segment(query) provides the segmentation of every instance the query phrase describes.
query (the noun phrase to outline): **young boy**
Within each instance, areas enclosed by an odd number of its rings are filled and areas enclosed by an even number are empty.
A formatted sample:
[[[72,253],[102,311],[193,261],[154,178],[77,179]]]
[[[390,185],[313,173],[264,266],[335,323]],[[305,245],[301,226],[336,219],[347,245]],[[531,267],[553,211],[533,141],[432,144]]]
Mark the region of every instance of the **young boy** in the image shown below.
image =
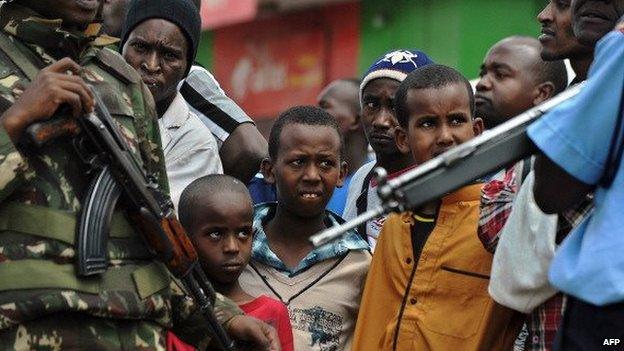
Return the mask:
[[[341,218],[325,210],[327,204],[336,186],[341,185],[346,173],[346,165],[343,161],[343,147],[338,127],[334,118],[322,109],[311,106],[303,106],[290,109],[280,115],[271,130],[269,141],[269,159],[264,161],[265,178],[277,187],[277,203],[259,205],[255,208],[254,223],[255,235],[250,265],[246,268],[240,279],[243,289],[253,295],[266,294],[276,297],[286,304],[289,310],[294,335],[295,349],[299,351],[314,350],[349,350],[364,282],[371,258],[367,244],[354,230],[342,239],[317,248],[313,247],[309,241],[310,236],[326,228],[344,222]]]
[[[393,109],[395,94],[400,84],[412,70],[434,63],[424,52],[404,49],[390,51],[374,62],[364,75],[360,86],[359,95],[361,107],[361,122],[366,136],[375,154],[375,160],[365,164],[352,176],[348,191],[343,217],[347,220],[353,219],[358,215],[380,204],[376,184],[372,178],[374,168],[381,167],[385,169],[389,175],[389,179],[397,176],[413,166],[413,161],[409,154],[398,149],[394,139],[396,129],[398,125]],[[374,250],[378,235],[387,216],[379,216],[358,227],[359,234],[368,242],[372,250]]]
[[[293,337],[287,309],[282,303],[266,296],[253,297],[242,290],[238,278],[249,262],[253,235],[252,230],[253,211],[251,198],[247,189],[240,181],[228,175],[210,175],[195,180],[182,192],[180,200],[180,221],[187,231],[198,253],[202,265],[215,290],[235,302],[247,314],[269,323],[277,330],[283,350],[293,350]]]
[[[496,319],[499,309],[489,297],[487,291],[492,255],[483,248],[476,233],[479,213],[480,184],[473,184],[460,189],[440,199],[409,212],[390,215],[383,227],[367,279],[355,334],[354,350],[503,350],[506,340],[512,342],[517,334],[507,332],[507,323]],[[408,75],[397,91],[395,112],[400,125],[396,138],[398,147],[412,154],[416,164],[421,164],[483,132],[483,122],[474,116],[474,96],[469,82],[454,69],[439,65],[430,65],[416,70]]]

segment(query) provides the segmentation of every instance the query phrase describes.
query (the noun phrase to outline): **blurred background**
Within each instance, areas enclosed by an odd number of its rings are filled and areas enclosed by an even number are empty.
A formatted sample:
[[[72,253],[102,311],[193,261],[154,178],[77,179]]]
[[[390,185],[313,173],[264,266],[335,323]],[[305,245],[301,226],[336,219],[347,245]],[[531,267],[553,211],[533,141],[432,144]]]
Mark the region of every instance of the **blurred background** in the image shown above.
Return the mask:
[[[283,110],[293,105],[316,104],[316,96],[326,84],[335,79],[360,76],[374,60],[388,50],[399,48],[413,48],[423,50],[437,62],[457,68],[469,79],[476,78],[483,58],[488,48],[500,39],[513,34],[537,36],[541,28],[535,17],[548,1],[541,0],[272,0],[202,0],[202,18],[204,30],[197,60],[212,72],[228,95],[236,101],[257,123],[259,128],[266,136],[274,118]]]

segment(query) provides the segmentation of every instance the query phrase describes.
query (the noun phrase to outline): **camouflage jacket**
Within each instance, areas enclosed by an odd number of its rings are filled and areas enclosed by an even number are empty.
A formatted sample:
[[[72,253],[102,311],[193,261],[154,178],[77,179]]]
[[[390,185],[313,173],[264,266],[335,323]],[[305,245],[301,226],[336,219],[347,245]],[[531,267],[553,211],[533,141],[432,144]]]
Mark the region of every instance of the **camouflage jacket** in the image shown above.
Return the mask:
[[[69,138],[61,138],[36,151],[13,143],[4,129],[0,126],[0,331],[49,314],[75,312],[116,319],[140,319],[155,322],[167,328],[188,318],[193,308],[189,300],[177,295],[163,266],[155,262],[134,230],[122,216],[114,217],[108,247],[111,266],[102,278],[77,278],[74,269],[75,251],[73,242],[75,223],[89,179],[85,168]],[[29,9],[10,2],[0,9],[0,35],[5,43],[0,49],[0,97],[10,103],[16,101],[32,77],[23,66],[24,57],[38,70],[64,57],[70,57],[84,68],[82,76],[99,93],[144,168],[159,180],[160,188],[169,191],[153,99],[140,77],[118,54],[103,47],[112,43],[112,38],[93,35],[98,32],[92,25],[84,32],[65,31],[60,20],[43,19]],[[217,302],[220,320],[225,321],[238,312],[236,307],[220,298]],[[19,50],[18,58],[5,50]],[[210,333],[203,329],[204,337]]]

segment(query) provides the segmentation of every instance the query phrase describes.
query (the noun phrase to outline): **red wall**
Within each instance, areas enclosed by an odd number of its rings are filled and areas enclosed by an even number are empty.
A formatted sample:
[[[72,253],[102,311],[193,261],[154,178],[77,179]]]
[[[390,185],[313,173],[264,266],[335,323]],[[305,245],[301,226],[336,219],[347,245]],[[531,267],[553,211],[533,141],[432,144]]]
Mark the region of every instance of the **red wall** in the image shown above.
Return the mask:
[[[231,98],[236,100],[247,113],[255,119],[270,119],[289,107],[304,104],[315,104],[318,93],[329,82],[335,79],[355,76],[357,72],[357,61],[359,46],[359,17],[360,7],[358,3],[349,3],[327,6],[315,9],[281,15],[216,30],[214,38],[214,70],[216,77]]]

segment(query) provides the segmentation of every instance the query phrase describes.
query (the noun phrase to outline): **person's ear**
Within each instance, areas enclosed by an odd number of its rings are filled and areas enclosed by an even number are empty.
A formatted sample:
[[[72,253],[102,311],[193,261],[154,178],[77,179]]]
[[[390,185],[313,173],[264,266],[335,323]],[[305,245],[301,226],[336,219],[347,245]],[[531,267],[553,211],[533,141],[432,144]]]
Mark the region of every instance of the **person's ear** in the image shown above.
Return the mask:
[[[261,165],[260,170],[266,182],[271,184],[275,184],[275,177],[273,171],[273,164],[271,159],[269,158],[264,158],[261,163]]]
[[[485,128],[484,129],[484,124],[483,120],[479,117],[474,117],[473,122],[473,131],[475,136],[481,135]]]
[[[340,173],[339,178],[336,184],[336,187],[341,188],[344,184],[344,182],[348,173],[348,165],[346,161],[341,161],[340,166]]]
[[[554,92],[555,88],[554,84],[551,82],[545,82],[540,84],[535,88],[536,90],[536,94],[533,100],[533,105],[536,106],[540,104],[546,100],[552,97]]]
[[[395,129],[395,142],[400,152],[404,154],[409,154],[411,151],[407,134],[406,130],[402,127],[400,126]]]

